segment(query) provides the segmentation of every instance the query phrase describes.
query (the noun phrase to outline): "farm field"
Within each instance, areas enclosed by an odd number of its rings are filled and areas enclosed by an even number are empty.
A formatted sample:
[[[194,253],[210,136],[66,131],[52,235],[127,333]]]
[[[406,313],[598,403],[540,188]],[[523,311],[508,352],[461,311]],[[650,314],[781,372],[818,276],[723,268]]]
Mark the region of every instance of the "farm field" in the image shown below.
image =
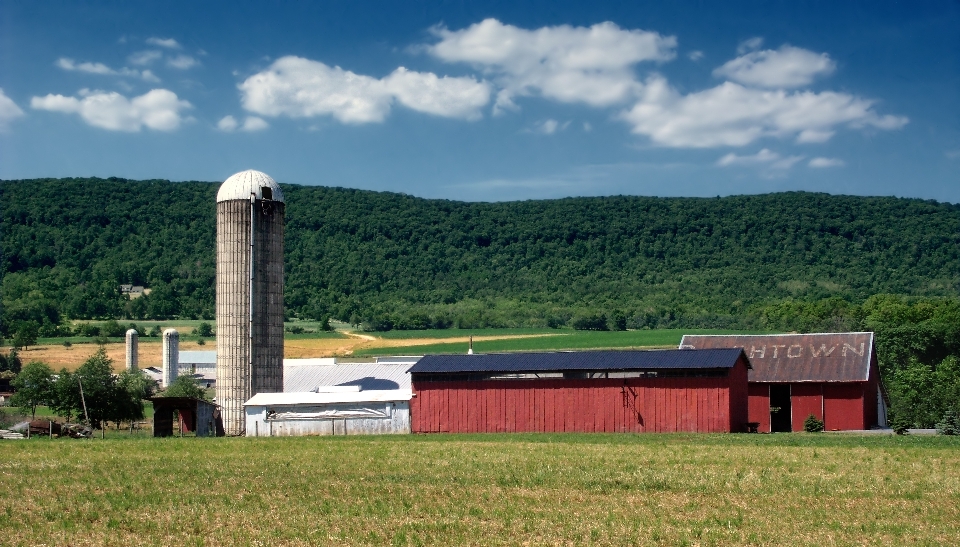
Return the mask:
[[[737,331],[692,329],[646,330],[613,332],[579,331],[568,329],[484,329],[470,330],[447,329],[416,331],[392,331],[381,333],[359,333],[347,331],[321,332],[296,334],[286,333],[284,355],[288,358],[311,358],[341,356],[418,355],[430,353],[466,353],[470,336],[474,338],[474,350],[480,352],[538,351],[615,348],[676,347],[684,334],[723,334]],[[64,367],[74,371],[98,349],[92,338],[71,338],[71,346],[64,346],[62,339],[45,339],[39,344],[20,352],[20,356],[24,363],[36,360],[45,362],[56,370]],[[161,366],[161,342],[159,338],[141,337],[139,341],[139,367]],[[124,369],[125,347],[122,339],[111,339],[103,346],[117,371]],[[206,339],[202,345],[195,339],[181,337],[180,349],[184,351],[216,351],[216,338]],[[187,332],[188,325],[165,325]]]
[[[86,441],[38,439],[0,442],[0,528],[6,545],[545,545],[703,545],[756,544],[805,545],[957,545],[960,538],[960,438],[864,436],[829,434],[732,435],[532,435],[525,434],[279,438],[157,439],[142,437]]]

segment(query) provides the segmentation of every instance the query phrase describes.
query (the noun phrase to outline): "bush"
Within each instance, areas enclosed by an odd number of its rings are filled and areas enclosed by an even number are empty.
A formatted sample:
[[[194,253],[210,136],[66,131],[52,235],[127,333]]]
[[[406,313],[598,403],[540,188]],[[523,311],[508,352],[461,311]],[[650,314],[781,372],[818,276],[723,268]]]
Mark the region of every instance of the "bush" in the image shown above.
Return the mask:
[[[947,410],[944,415],[941,421],[936,424],[935,426],[939,434],[946,435],[960,435],[960,416],[952,410]]]
[[[907,433],[907,430],[913,425],[905,418],[900,416],[896,416],[890,423],[891,427],[895,434],[899,435],[903,435]]]
[[[804,431],[809,432],[822,432],[824,429],[824,422],[816,417],[811,413],[804,422]]]
[[[286,331],[292,334],[300,334],[304,333],[304,328],[300,326],[296,325],[295,326],[291,326],[286,328]]]
[[[213,330],[211,325],[206,322],[202,322],[197,326],[195,334],[202,337],[209,337],[213,336]]]

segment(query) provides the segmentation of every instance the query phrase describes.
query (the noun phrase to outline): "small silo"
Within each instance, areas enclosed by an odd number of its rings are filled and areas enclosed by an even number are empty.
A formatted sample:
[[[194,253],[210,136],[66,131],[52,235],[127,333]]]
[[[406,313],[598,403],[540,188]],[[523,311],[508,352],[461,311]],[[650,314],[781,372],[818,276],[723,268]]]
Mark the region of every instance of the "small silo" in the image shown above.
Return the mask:
[[[173,328],[164,330],[163,334],[162,357],[162,382],[161,387],[166,388],[173,384],[178,375],[179,359],[179,332]]]
[[[217,402],[220,406],[226,435],[243,435],[245,431],[244,403],[256,393],[279,392],[283,390],[283,246],[285,202],[280,187],[271,177],[259,171],[247,170],[229,177],[220,187],[217,197],[217,255],[216,278],[217,350]]]
[[[136,372],[138,369],[138,332],[134,329],[129,329],[126,333],[126,370],[129,372]]]

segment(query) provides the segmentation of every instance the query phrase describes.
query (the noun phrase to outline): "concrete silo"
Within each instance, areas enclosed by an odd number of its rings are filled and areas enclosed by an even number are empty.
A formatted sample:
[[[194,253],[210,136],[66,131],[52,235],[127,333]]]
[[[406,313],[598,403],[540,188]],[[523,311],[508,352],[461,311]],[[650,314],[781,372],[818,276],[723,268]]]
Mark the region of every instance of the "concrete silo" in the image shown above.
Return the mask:
[[[162,338],[162,378],[161,387],[166,388],[173,384],[176,380],[178,376],[179,358],[179,334],[177,330],[171,328],[163,331]]]
[[[126,331],[126,370],[129,372],[138,372],[138,332],[134,329],[130,329]]]
[[[243,435],[245,427],[244,402],[257,393],[283,391],[283,286],[284,280],[283,247],[285,202],[280,187],[272,178],[262,172],[247,170],[229,177],[220,187],[217,197],[217,255],[216,278],[217,364],[216,392],[226,435]]]

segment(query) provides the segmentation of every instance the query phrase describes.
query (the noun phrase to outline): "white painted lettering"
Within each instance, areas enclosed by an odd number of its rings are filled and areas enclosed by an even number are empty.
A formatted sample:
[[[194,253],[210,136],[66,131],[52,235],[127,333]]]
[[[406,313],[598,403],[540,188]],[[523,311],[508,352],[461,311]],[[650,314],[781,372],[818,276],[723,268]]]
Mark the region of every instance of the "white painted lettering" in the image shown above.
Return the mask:
[[[772,357],[777,359],[778,355],[778,348],[784,348],[788,346],[784,345],[773,345],[774,351]]]
[[[751,346],[751,351],[749,357],[750,359],[754,358],[756,353],[759,353],[759,358],[764,358],[766,346],[761,346],[758,350],[755,346]]]
[[[810,346],[811,352],[814,357],[819,357],[822,355],[829,357],[832,352],[834,351],[836,346],[831,346],[828,350],[825,344],[821,344],[819,351],[816,347],[812,345]]]
[[[802,356],[802,345],[797,344],[789,346],[786,354],[788,358],[796,358]],[[794,348],[796,348],[796,352],[794,354]]]
[[[864,355],[865,348],[865,344],[863,343],[860,344],[860,349],[859,351],[851,345],[845,343],[843,344],[842,355],[846,356],[848,349],[854,353],[860,356]]]

